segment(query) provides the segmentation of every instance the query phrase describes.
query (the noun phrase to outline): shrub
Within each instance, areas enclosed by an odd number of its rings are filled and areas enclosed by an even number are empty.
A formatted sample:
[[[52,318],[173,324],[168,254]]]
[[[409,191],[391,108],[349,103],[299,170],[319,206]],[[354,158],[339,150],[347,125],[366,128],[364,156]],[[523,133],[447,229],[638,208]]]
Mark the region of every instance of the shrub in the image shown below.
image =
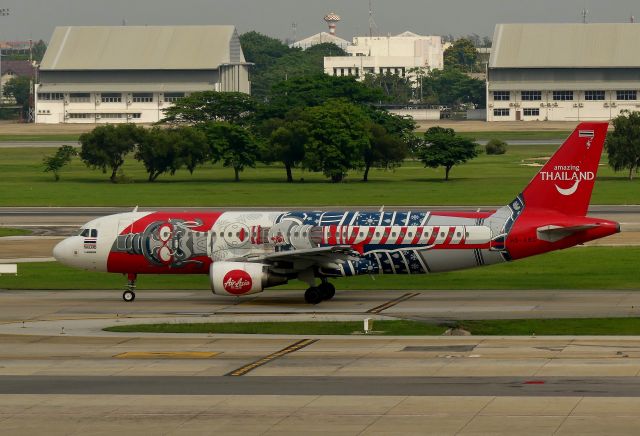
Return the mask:
[[[492,139],[488,141],[485,147],[485,150],[488,155],[498,155],[505,154],[507,147],[507,143],[503,141],[496,139]]]

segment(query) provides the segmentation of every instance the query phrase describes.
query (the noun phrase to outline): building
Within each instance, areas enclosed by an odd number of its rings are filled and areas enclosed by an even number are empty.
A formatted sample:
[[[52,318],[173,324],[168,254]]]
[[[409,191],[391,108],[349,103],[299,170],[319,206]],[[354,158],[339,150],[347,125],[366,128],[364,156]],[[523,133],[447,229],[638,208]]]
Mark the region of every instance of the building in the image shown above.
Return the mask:
[[[594,120],[608,120],[619,115],[621,110],[640,110],[638,95],[640,90],[640,24],[629,23],[593,24],[500,24],[496,26],[488,68],[487,85],[487,121],[529,120],[570,121]]]
[[[248,65],[245,61],[235,26],[119,26],[115,27],[57,27],[41,64],[36,92],[35,110],[37,123],[87,123],[156,122],[164,116],[162,112],[174,102],[192,92],[211,90],[249,92]]]
[[[324,17],[324,20],[327,24],[329,28],[329,32],[321,32],[311,36],[295,42],[289,46],[292,48],[300,48],[304,50],[315,45],[326,43],[332,43],[344,50],[350,45],[349,41],[342,39],[336,35],[336,31],[337,23],[341,21],[340,16],[333,12],[331,12]]]
[[[355,76],[361,79],[367,74],[396,74],[402,77],[416,78],[416,69],[443,69],[443,45],[441,36],[422,36],[408,31],[395,36],[373,37],[353,37],[353,44],[347,47],[348,56],[332,56],[324,58],[324,70],[326,74],[337,76]]]
[[[18,77],[28,77],[33,78],[35,75],[35,69],[31,62],[27,60],[2,60],[0,63],[0,91],[3,90],[7,83],[12,79]],[[0,94],[0,103],[5,104],[16,104],[15,99],[7,98],[3,95]]]
[[[290,48],[300,48],[303,50],[313,46],[325,43],[332,43],[344,50],[352,43],[335,35],[327,32],[321,32],[290,44]]]

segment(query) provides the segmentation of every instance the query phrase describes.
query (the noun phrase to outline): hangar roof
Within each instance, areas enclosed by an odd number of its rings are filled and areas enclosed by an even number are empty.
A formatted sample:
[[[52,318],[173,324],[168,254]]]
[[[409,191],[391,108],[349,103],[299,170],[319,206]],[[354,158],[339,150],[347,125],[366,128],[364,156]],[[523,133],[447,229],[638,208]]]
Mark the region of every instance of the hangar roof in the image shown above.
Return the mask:
[[[223,63],[245,63],[235,26],[63,26],[55,29],[41,65],[41,70],[198,70],[216,69]]]
[[[499,24],[495,27],[493,47],[489,63],[489,68],[617,68],[640,67],[640,51],[637,47],[640,43],[640,24],[634,23],[548,23],[546,24]]]

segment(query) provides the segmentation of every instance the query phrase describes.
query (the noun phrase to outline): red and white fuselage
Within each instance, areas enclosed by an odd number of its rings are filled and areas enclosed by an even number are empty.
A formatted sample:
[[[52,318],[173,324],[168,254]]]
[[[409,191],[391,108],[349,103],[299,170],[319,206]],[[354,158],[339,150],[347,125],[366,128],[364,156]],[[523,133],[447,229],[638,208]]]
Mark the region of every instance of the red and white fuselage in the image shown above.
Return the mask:
[[[582,123],[519,196],[507,205],[494,211],[478,212],[406,211],[331,211],[131,212],[96,219],[83,226],[80,235],[68,238],[56,246],[54,252],[56,259],[68,265],[89,270],[122,273],[134,277],[138,274],[210,274],[213,292],[231,295],[250,294],[298,277],[313,286],[315,279],[370,274],[420,274],[454,270],[498,263],[565,248],[610,235],[619,231],[617,222],[585,217],[607,130],[607,123]]]

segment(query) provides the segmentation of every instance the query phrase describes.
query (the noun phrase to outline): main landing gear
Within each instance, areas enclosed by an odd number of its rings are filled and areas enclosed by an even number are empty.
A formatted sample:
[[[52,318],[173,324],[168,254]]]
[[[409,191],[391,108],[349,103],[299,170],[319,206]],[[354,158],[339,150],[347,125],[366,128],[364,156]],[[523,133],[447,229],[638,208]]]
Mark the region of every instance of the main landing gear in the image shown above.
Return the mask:
[[[317,304],[324,300],[328,300],[332,299],[335,295],[336,290],[334,286],[325,279],[322,279],[322,283],[318,287],[313,286],[307,289],[305,293],[305,301],[310,304]]]
[[[137,274],[133,273],[128,273],[128,282],[123,293],[122,297],[125,302],[133,302],[135,299],[135,293]]]

